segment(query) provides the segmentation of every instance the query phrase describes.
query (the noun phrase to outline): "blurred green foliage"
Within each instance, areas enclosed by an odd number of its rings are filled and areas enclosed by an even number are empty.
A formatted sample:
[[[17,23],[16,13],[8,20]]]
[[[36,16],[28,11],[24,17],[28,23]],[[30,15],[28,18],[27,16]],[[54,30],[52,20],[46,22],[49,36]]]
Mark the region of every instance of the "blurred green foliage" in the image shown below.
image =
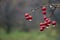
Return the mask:
[[[50,29],[46,29],[45,31],[41,32],[39,30],[35,30],[30,32],[19,32],[17,31],[9,33],[11,34],[6,34],[5,32],[1,30],[0,33],[0,40],[56,40],[57,34],[56,30]]]

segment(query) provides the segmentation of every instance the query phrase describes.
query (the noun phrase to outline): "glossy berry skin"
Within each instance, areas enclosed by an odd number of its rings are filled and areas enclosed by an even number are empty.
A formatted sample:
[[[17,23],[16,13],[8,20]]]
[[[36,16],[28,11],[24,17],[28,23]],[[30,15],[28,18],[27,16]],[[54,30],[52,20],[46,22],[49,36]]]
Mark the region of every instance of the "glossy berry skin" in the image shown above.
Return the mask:
[[[51,24],[51,20],[48,20],[47,23],[50,24]]]
[[[44,14],[43,17],[45,21],[47,18]]]
[[[26,20],[32,20],[32,16],[30,14],[27,18],[26,16]]]
[[[49,27],[51,25],[47,24],[46,23],[46,27]]]
[[[45,21],[44,24],[45,25],[49,24]]]
[[[28,17],[30,15],[27,13],[25,13],[25,17]]]
[[[44,24],[41,22],[40,25],[41,26]]]
[[[45,27],[44,25],[42,26],[40,26],[40,31],[44,31]]]
[[[56,21],[52,21],[52,25],[56,25]]]
[[[29,17],[26,17],[26,20],[29,20]]]
[[[40,31],[42,31],[46,28],[45,24],[41,22],[40,25]]]
[[[40,28],[40,31],[44,31],[44,28]]]
[[[42,11],[42,14],[45,15],[46,15],[46,11]]]
[[[46,27],[50,25],[47,24],[49,23],[45,21],[44,23]]]
[[[29,14],[29,19],[33,20],[32,19],[32,16],[30,15]]]
[[[46,7],[42,7],[42,11],[46,11]]]
[[[47,18],[45,19],[46,23],[49,19]]]
[[[45,20],[47,23],[49,19],[50,20],[49,18],[46,18]]]

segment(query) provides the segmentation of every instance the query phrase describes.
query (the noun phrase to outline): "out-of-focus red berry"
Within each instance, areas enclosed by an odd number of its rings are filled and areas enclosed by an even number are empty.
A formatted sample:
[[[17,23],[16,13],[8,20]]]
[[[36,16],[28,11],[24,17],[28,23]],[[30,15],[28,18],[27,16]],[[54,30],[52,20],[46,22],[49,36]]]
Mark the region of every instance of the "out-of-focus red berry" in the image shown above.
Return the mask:
[[[32,19],[32,17],[33,16],[29,15],[29,19]]]
[[[43,31],[44,29],[45,28],[40,28],[40,31]]]
[[[43,31],[45,28],[44,24],[43,26],[40,26],[40,31]]]
[[[51,19],[47,18],[45,20],[46,22]]]
[[[44,23],[47,29],[49,26],[48,22],[45,21]]]
[[[26,17],[26,20],[29,20],[29,17]]]
[[[45,25],[41,22],[40,25],[41,26]]]
[[[49,27],[51,25],[47,24],[46,23],[46,27]]]
[[[45,15],[46,15],[46,11],[42,11],[42,14]]]
[[[49,24],[45,21],[44,24],[45,25]]]
[[[56,21],[52,21],[52,25],[56,25]]]
[[[46,21],[48,22],[49,25],[51,22],[51,20]]]
[[[56,26],[56,21],[52,21],[53,28],[54,27]]]
[[[42,7],[42,11],[46,11],[46,7]]]
[[[32,16],[30,14],[27,18],[26,16],[26,20],[32,21]]]
[[[30,15],[27,13],[25,13],[25,17],[28,17]]]
[[[43,31],[45,29],[41,27],[40,30],[41,31]]]
[[[46,28],[45,24],[41,22],[40,25],[40,31],[42,31]]]
[[[43,17],[45,21],[47,18],[44,14]]]

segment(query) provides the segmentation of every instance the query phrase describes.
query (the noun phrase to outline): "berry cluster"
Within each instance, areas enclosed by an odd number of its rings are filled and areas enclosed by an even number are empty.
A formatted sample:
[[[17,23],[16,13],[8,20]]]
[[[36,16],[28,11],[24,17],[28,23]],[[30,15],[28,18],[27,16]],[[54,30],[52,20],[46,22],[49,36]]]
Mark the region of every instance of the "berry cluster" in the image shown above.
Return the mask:
[[[40,31],[42,31],[46,28],[49,28],[50,24],[52,24],[54,28],[56,25],[56,21],[49,20],[51,19],[47,17],[46,14],[46,7],[42,7],[42,11],[44,22],[41,22],[40,25]],[[29,13],[25,13],[25,17],[27,21],[32,21],[32,17]]]
[[[52,24],[54,28],[56,25],[56,21],[51,21],[50,18],[46,17],[46,7],[42,7],[42,12],[44,20],[44,22],[41,22],[40,25],[40,31],[42,31],[46,28],[49,28],[50,24]]]
[[[25,16],[26,20],[31,21],[32,21],[32,17],[33,16],[29,15],[29,13],[25,13]]]

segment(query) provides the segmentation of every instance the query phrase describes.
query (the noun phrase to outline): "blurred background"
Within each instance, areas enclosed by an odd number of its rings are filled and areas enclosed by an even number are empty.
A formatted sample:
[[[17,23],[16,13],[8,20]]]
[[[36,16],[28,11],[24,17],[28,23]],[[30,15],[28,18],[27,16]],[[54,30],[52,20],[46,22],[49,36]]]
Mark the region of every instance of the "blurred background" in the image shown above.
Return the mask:
[[[51,24],[51,28],[47,29],[45,29],[42,33],[40,30],[40,25],[39,27],[40,22],[43,22],[43,18],[41,13],[41,11],[42,13],[40,5],[41,5],[45,4],[43,5],[48,4],[49,1],[50,5],[52,3],[60,3],[60,0],[0,0],[0,40],[60,40],[60,13],[59,15],[60,11],[60,8],[57,8],[54,13],[56,15],[50,18],[53,20],[56,20],[57,22],[57,24],[55,28],[54,29]],[[33,18],[31,22],[25,20],[24,14],[27,12],[29,12],[27,13],[31,12],[32,9],[36,9],[34,8],[40,8],[40,9],[36,10],[33,10],[35,11],[30,14],[34,17]],[[47,17],[50,13],[51,12],[49,7],[47,7]]]

